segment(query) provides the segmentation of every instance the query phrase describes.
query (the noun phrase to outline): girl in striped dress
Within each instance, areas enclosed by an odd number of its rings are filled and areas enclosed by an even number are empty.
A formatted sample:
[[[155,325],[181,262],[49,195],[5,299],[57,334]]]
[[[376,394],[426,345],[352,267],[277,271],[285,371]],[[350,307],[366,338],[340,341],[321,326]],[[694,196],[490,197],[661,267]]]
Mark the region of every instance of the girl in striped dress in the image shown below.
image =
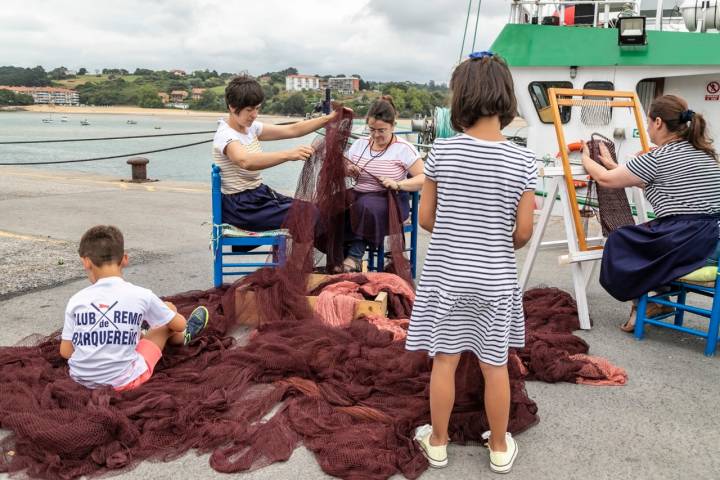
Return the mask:
[[[432,424],[417,428],[416,437],[431,466],[440,467],[447,465],[448,426],[455,395],[455,372],[462,352],[470,352],[478,358],[485,382],[485,407],[490,426],[489,448],[491,470],[502,473],[510,471],[518,451],[515,441],[507,431],[510,403],[510,387],[507,365],[508,347],[524,347],[525,332],[521,290],[518,284],[514,250],[523,247],[531,237],[537,170],[534,153],[505,139],[500,131],[516,116],[516,102],[511,74],[505,62],[490,52],[476,52],[453,71],[450,85],[452,92],[451,121],[454,129],[462,133],[452,138],[436,140],[426,162],[419,216],[420,225],[432,233],[412,314],[406,345],[406,349],[426,351],[434,358],[430,383],[430,404]]]

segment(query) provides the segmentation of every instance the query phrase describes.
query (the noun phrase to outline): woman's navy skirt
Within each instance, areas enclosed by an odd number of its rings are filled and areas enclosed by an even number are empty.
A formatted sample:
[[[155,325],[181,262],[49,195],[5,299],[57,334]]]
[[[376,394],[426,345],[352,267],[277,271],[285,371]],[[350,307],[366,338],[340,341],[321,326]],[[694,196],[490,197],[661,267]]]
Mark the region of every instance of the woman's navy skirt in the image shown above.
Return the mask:
[[[388,196],[396,193],[388,191],[374,192],[357,192],[352,190],[349,229],[347,240],[361,239],[370,243],[376,248],[381,245],[388,233],[389,226]],[[404,222],[409,217],[410,202],[409,204],[410,194],[404,191],[399,191],[396,197],[400,220]]]
[[[261,184],[258,188],[233,194],[222,194],[222,221],[242,229],[253,231],[267,231],[281,228],[294,199],[276,192],[265,184]]]
[[[625,301],[637,298],[648,292],[706,265],[707,259],[712,257],[718,247],[720,215],[675,215],[661,218],[639,225],[622,227],[610,234],[604,248],[600,278],[601,285],[615,298],[621,301]]]

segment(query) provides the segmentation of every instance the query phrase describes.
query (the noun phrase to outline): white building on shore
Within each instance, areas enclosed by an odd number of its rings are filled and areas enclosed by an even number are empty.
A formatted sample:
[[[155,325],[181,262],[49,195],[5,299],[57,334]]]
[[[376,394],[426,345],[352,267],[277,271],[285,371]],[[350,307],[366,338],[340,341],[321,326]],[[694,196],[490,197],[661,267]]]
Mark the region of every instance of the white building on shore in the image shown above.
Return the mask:
[[[337,92],[342,95],[350,95],[359,90],[360,88],[359,79],[355,77],[333,77],[328,79],[328,85],[330,89]]]
[[[286,91],[318,90],[320,87],[320,81],[319,77],[315,76],[307,75],[287,75],[286,78]]]
[[[64,88],[48,87],[35,87],[13,86],[0,86],[0,89],[12,91],[17,94],[31,95],[35,104],[43,104],[66,105],[76,106],[80,103],[79,98],[79,94],[74,90]]]

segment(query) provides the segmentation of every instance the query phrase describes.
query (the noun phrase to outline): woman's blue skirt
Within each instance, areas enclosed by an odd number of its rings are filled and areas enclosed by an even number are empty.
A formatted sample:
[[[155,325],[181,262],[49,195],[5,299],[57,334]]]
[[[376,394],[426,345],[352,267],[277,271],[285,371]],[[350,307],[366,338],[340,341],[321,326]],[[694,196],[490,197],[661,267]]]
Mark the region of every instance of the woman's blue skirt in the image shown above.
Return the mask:
[[[276,192],[265,184],[261,184],[258,188],[233,194],[222,194],[222,221],[240,228],[252,231],[264,231],[278,229],[282,227],[294,199]]]
[[[615,298],[621,301],[626,301],[637,298],[648,292],[706,265],[707,259],[712,257],[718,247],[720,215],[675,215],[661,218],[639,225],[622,227],[610,234],[604,248],[600,278],[601,285]]]
[[[399,217],[401,221],[405,221],[409,216],[410,202],[409,204],[410,195],[407,191],[393,192],[388,191],[374,192],[358,192],[351,190],[350,218],[346,235],[347,240],[360,239],[367,241],[377,248],[383,242],[389,231],[388,195],[396,195]]]

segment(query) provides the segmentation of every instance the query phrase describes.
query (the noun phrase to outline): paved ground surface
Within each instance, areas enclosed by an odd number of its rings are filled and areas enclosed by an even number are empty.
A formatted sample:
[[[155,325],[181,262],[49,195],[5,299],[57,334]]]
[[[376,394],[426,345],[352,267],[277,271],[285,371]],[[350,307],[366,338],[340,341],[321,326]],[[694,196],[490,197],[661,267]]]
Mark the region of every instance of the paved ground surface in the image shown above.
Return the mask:
[[[518,437],[520,453],[513,472],[504,478],[562,479],[720,479],[720,358],[704,358],[701,340],[667,331],[650,330],[645,341],[639,343],[616,328],[630,308],[613,300],[593,281],[588,295],[594,327],[579,334],[590,343],[592,354],[604,356],[627,369],[631,380],[626,387],[593,387],[568,384],[527,383],[527,391],[538,404],[541,422]],[[209,243],[210,196],[207,184],[159,182],[147,185],[124,184],[115,179],[80,174],[0,167],[0,284],[8,291],[0,299],[4,322],[0,332],[0,345],[11,345],[34,333],[48,333],[61,327],[66,299],[86,285],[73,251],[80,236],[91,224],[114,223],[123,230],[132,260],[125,277],[162,295],[211,287],[211,261]],[[145,463],[117,478],[150,479],[228,478],[208,467],[208,458],[190,453],[170,463]],[[450,446],[451,466],[442,470],[425,472],[423,479],[464,479],[491,478],[486,451],[476,447]],[[305,479],[326,478],[307,449],[299,448],[288,462],[238,476],[244,479]],[[569,269],[556,263],[561,250],[547,250],[539,256],[530,284],[571,288]],[[37,283],[37,272],[27,273],[27,266],[44,264],[45,283]],[[554,221],[547,234],[560,239],[563,235],[561,224]],[[56,265],[62,257],[64,266]]]

